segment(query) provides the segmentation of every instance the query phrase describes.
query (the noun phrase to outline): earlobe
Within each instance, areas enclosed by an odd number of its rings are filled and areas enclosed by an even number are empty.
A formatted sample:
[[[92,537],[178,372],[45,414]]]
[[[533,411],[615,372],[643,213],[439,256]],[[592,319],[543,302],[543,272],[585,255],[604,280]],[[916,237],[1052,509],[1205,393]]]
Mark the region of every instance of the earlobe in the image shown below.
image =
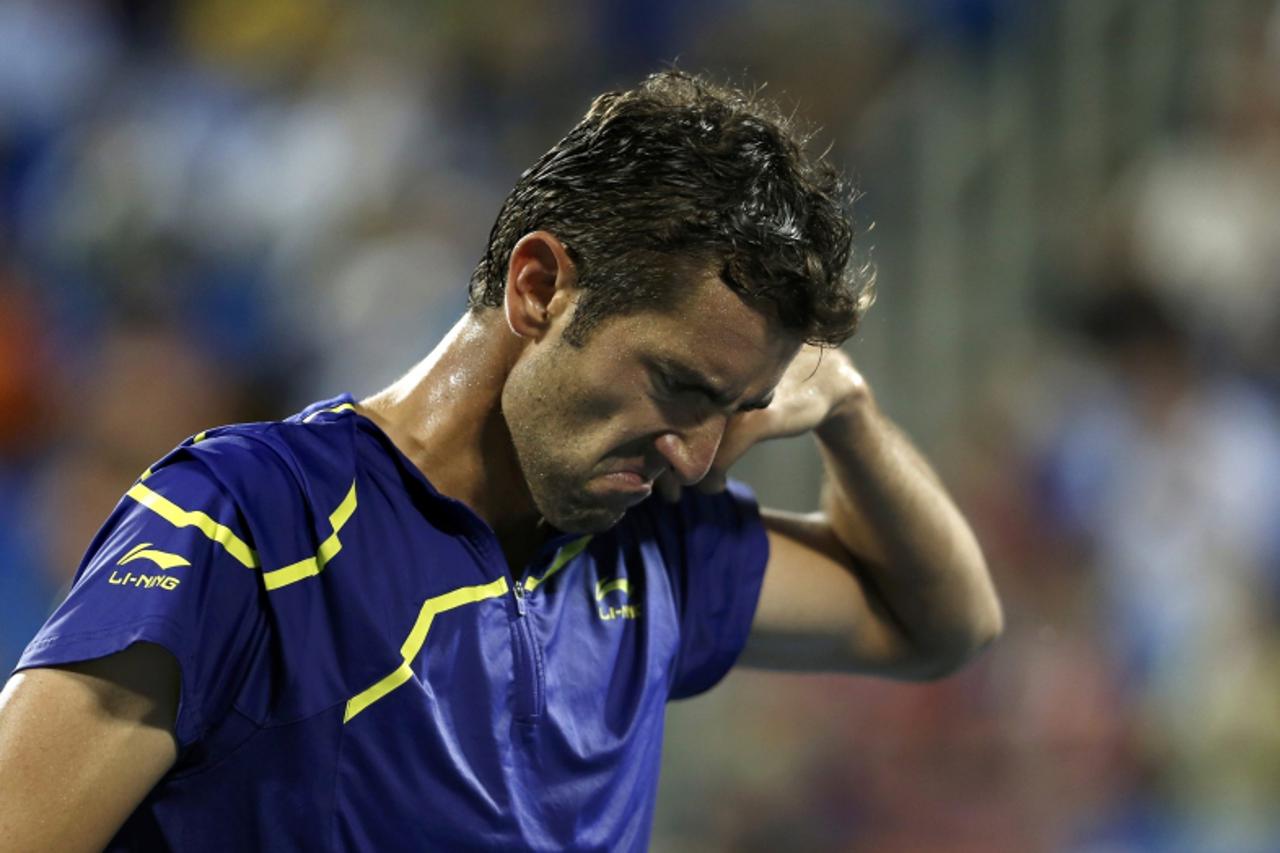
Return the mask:
[[[536,231],[522,237],[513,248],[509,262],[504,305],[508,324],[514,333],[521,337],[539,339],[546,334],[554,319],[568,302],[567,294],[576,284],[576,269],[563,244],[553,235],[545,231]]]

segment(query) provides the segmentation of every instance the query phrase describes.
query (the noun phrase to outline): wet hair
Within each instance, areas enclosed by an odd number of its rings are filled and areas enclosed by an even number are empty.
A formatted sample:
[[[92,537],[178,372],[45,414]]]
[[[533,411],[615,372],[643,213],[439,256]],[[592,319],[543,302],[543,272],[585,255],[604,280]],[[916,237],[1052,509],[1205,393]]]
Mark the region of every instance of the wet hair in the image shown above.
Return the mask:
[[[498,214],[487,248],[472,277],[468,301],[471,309],[502,306],[510,255],[521,236],[541,229],[556,235],[577,267],[581,295],[565,339],[578,346],[602,319],[631,310],[677,308],[695,273],[714,271],[749,303],[810,344],[837,345],[851,336],[874,294],[871,266],[851,262],[853,233],[847,212],[853,196],[844,178],[823,158],[806,155],[807,137],[768,100],[674,69],[652,75],[634,89],[597,96],[584,118],[520,177]]]

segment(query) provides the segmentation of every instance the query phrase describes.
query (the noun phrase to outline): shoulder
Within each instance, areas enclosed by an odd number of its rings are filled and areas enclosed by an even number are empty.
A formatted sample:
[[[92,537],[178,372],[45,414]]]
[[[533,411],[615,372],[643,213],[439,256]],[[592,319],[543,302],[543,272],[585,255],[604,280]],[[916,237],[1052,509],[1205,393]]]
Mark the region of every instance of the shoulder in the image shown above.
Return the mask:
[[[330,492],[345,492],[353,482],[356,466],[356,428],[353,407],[348,403],[335,408],[317,408],[333,401],[324,401],[284,420],[226,425],[209,429],[185,440],[144,472],[138,483],[152,485],[174,479],[203,480],[220,488],[227,496],[246,509],[255,507],[287,509],[288,503],[278,503],[286,497],[324,497]],[[184,476],[173,477],[180,469]]]
[[[693,488],[683,489],[680,500],[671,503],[656,495],[634,509],[618,527],[624,548],[629,537],[647,559],[658,556],[677,624],[678,646],[671,676],[670,697],[679,698],[698,694],[718,682],[738,658],[748,636],[768,558],[769,542],[754,494],[746,484],[731,480],[725,490],[710,495]]]
[[[125,495],[178,527],[195,527],[231,542],[243,540],[249,552],[240,561],[269,573],[273,564],[289,565],[302,553],[314,553],[319,543],[333,532],[333,517],[345,507],[348,516],[357,498],[356,418],[350,404],[338,410],[321,402],[285,420],[219,426],[190,437],[147,469]]]
[[[629,540],[657,549],[669,573],[714,571],[745,560],[762,566],[768,554],[768,539],[755,495],[751,488],[740,481],[730,480],[725,490],[710,495],[693,488],[683,488],[680,500],[672,502],[655,495],[630,511],[616,529],[621,542]]]

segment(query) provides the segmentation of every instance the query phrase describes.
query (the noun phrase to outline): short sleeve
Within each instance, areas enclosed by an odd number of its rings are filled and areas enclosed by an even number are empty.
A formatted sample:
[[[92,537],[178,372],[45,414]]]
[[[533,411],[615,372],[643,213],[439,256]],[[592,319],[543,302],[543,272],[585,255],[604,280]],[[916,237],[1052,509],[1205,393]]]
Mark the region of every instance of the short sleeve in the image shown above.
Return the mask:
[[[681,501],[674,507],[676,526],[663,532],[678,539],[666,565],[676,600],[680,629],[679,648],[669,697],[686,698],[708,690],[724,677],[739,657],[748,637],[757,605],[769,551],[768,540],[754,495],[746,485],[731,480],[728,489],[716,495],[705,495],[694,489],[685,489]]]
[[[16,669],[73,663],[108,656],[140,641],[160,645],[175,657],[181,669],[181,695],[175,734],[182,749],[194,743],[227,712],[266,630],[256,554],[244,536],[245,526],[236,506],[203,464],[180,456],[132,486],[93,541],[77,573],[71,591],[25,649]]]

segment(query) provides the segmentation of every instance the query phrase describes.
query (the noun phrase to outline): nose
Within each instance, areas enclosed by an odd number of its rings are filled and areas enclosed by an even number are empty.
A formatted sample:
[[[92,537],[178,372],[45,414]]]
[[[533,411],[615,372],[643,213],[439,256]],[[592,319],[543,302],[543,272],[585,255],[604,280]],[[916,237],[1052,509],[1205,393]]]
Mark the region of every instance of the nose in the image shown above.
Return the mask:
[[[663,433],[653,443],[682,485],[692,485],[702,480],[708,472],[714,460],[727,424],[727,418],[718,416],[710,418],[691,428]]]

